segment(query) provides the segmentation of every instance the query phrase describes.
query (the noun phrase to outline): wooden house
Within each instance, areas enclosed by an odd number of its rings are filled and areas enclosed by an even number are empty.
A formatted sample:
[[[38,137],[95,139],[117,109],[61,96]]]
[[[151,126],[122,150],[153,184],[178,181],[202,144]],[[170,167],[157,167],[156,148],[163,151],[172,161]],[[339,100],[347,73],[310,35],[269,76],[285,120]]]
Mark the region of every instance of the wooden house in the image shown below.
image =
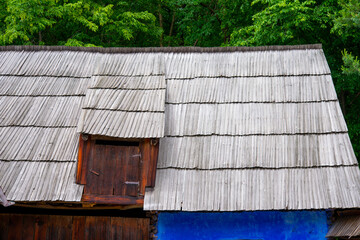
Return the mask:
[[[5,207],[0,208],[0,239],[273,239],[322,239],[340,236],[345,228],[352,227],[344,236],[356,236],[356,216],[344,217],[342,211],[353,211],[360,208],[360,172],[332,81],[330,70],[320,45],[208,48],[96,48],[25,46],[0,47],[0,200]]]

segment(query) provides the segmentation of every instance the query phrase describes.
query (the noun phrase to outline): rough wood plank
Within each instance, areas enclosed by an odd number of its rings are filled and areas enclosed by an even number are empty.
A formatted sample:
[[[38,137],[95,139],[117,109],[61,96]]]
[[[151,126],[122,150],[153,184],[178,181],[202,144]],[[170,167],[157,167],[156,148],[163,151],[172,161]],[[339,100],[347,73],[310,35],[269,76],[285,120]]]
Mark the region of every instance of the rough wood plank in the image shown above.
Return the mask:
[[[23,223],[22,236],[22,240],[32,240],[34,239],[35,231],[35,221],[36,219],[34,215],[25,215],[21,216],[18,216],[22,218]]]
[[[83,138],[83,137],[82,133],[79,138],[79,144],[78,159],[77,172],[76,179],[76,183],[81,184],[86,184],[87,176],[87,171],[89,163],[89,159],[91,158],[91,151],[94,143],[95,142],[91,140],[91,136],[87,134],[87,138],[86,142]]]
[[[48,225],[46,233],[46,239],[59,239],[59,226],[55,224],[57,219],[57,216],[49,216],[48,221]]]
[[[72,235],[72,239],[81,240],[85,240],[85,227],[86,217],[84,216],[74,216],[73,219],[73,226]]]
[[[142,176],[141,194],[145,192],[145,187],[155,187],[156,171],[159,148],[159,139],[145,139],[141,144],[142,159],[143,163]]]
[[[151,169],[150,162],[150,139],[145,139],[145,140],[141,142],[140,147],[142,157],[142,161],[141,178],[140,193],[143,195],[145,192],[145,187],[147,186],[148,182],[148,175],[147,177],[150,167]]]
[[[108,145],[106,146],[105,147],[105,152],[102,161],[103,167],[102,165],[103,172],[102,176],[101,174],[99,181],[100,180],[102,184],[102,187],[101,194],[108,195],[113,195],[114,193],[114,183],[116,172],[115,173],[116,165],[116,159],[115,159],[117,148],[116,150],[116,146]]]
[[[36,215],[14,214],[0,214],[0,239],[16,239],[32,239],[36,240],[51,239],[71,239],[75,240],[90,239],[128,239],[141,240],[149,238],[150,218],[129,218],[102,216],[74,216],[52,215]]]
[[[124,218],[116,217],[111,217],[111,239],[125,239],[122,237]]]
[[[88,216],[86,217],[85,230],[85,239],[89,240],[96,239],[96,217],[92,216]]]
[[[124,174],[127,170],[127,166],[125,163],[127,157],[125,149],[119,146],[115,155],[116,157],[115,161],[116,161],[115,169],[114,186],[114,195],[125,195],[125,187],[124,183],[126,180],[126,175]]]
[[[141,239],[145,240],[149,239],[149,232],[150,220],[146,218],[128,218],[124,223],[123,239]]]
[[[100,217],[96,217],[96,227],[97,225],[96,234],[96,239],[109,239],[109,235],[108,228],[110,228],[109,223],[110,225],[110,217],[102,216]]]
[[[49,216],[47,215],[37,215],[35,219],[34,235],[34,239],[37,240],[45,240],[47,235],[47,231],[49,220]]]
[[[124,195],[127,196],[137,197],[139,195],[140,175],[140,171],[141,167],[140,162],[140,152],[139,147],[129,146],[125,149],[126,155],[127,157],[125,161],[127,166],[127,169],[125,173],[126,177],[125,182],[124,182],[126,190]]]
[[[140,238],[146,240],[148,240],[150,237],[150,219],[148,218],[139,218],[137,219],[138,223],[138,227],[139,225],[141,230],[140,232],[141,234]]]
[[[156,174],[156,170],[158,158],[159,149],[160,141],[157,139],[153,139],[151,140],[150,155],[150,160],[149,167],[147,175],[147,182],[146,186],[149,187],[155,187]]]
[[[111,204],[130,205],[142,205],[144,201],[143,197],[133,197],[114,195],[100,195],[88,194],[84,194],[82,198],[82,201],[86,202],[90,202],[104,204]]]
[[[99,194],[102,189],[102,187],[100,183],[100,175],[104,174],[102,168],[101,170],[102,164],[101,160],[102,161],[104,153],[102,151],[106,150],[105,149],[103,145],[94,145],[96,144],[92,145],[92,153],[90,158],[89,158],[87,171],[86,184],[84,188],[84,194]]]
[[[9,220],[9,214],[0,214],[0,239],[8,239]]]
[[[11,240],[15,239],[14,240],[18,239],[20,240],[22,237],[23,224],[22,219],[18,214],[11,214],[9,217],[9,222],[8,239]]]
[[[118,197],[123,196],[135,197],[144,195],[146,185],[153,180],[154,172],[156,168],[157,150],[152,150],[150,139],[146,139],[140,146],[128,145],[130,146],[118,145],[96,144],[94,140],[90,145],[91,151],[87,166],[87,171],[86,184],[84,188],[83,201],[87,201],[89,198],[92,202],[96,199],[105,202],[119,202]],[[130,198],[125,198],[126,200],[121,200],[124,205],[126,201],[131,203],[129,204],[138,204],[139,201],[135,202]],[[113,201],[108,198],[109,194],[116,196]],[[95,195],[91,199],[84,195]],[[107,197],[101,198],[97,195],[104,195]],[[148,176],[149,172],[151,175],[150,179]],[[156,164],[153,166],[148,166],[151,164]]]
[[[83,168],[82,170],[84,158],[83,154],[84,148],[84,141],[82,140],[82,136],[80,133],[79,140],[78,158],[77,168],[76,179],[76,183],[79,184],[85,184],[85,182],[82,178],[83,172]]]

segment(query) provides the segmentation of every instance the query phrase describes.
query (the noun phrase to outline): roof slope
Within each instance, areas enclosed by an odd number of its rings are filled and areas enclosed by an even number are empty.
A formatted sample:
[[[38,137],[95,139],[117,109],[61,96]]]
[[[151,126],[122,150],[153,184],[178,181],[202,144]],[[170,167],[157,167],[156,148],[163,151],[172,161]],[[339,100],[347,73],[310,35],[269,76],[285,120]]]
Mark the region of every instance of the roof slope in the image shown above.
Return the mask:
[[[0,185],[3,189],[8,199],[19,201],[80,201],[82,194],[83,186],[75,184],[74,178],[76,167],[78,136],[76,132],[77,125],[86,90],[91,77],[90,66],[94,64],[94,54],[83,52],[48,52],[44,51],[28,52],[19,52],[5,51],[0,53],[0,177]]]
[[[80,51],[41,51],[42,48],[32,50],[27,46],[10,52],[5,46],[0,53],[0,184],[9,200],[18,201],[65,201],[76,202],[81,201],[83,186],[75,184],[76,160],[77,162],[79,132],[123,138],[138,138],[161,137],[164,132],[165,86],[164,71],[160,68],[159,57],[154,54],[139,54],[135,55],[125,54],[112,55]]]
[[[146,191],[144,206],[146,210],[224,211],[287,209],[310,209],[351,208],[360,206],[360,174],[324,55],[320,46],[301,46],[241,48],[166,48],[120,49],[54,47],[0,47],[0,184],[9,200],[18,201],[81,201],[83,186],[75,184],[75,175],[79,132],[122,138],[161,138],[155,189]]]
[[[78,131],[90,134],[124,138],[159,138],[164,136],[165,86],[165,79],[162,58],[159,54],[151,53],[147,54],[141,53],[135,54],[105,54],[100,57],[90,85],[87,91],[85,102],[82,108],[82,115],[80,119]]]
[[[144,209],[151,210],[220,211],[347,208],[360,206],[360,193],[359,188],[360,174],[347,132],[347,128],[339,106],[327,63],[322,49],[302,49],[221,53],[174,53],[165,55],[167,88],[166,103],[165,138],[161,139],[157,176],[155,188],[146,192]]]

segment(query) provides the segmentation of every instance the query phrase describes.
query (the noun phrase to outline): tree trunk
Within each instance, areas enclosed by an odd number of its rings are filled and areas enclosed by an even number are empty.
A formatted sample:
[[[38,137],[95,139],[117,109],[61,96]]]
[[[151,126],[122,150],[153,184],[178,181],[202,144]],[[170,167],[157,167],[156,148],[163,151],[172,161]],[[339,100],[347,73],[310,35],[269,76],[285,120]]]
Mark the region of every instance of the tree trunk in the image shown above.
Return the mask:
[[[39,33],[39,46],[42,41],[42,35],[40,30]]]
[[[161,12],[161,6],[160,2],[158,6],[159,22],[160,28],[163,30],[163,18]],[[163,47],[163,31],[162,32],[160,38],[160,47]]]
[[[340,103],[342,111],[344,116],[346,115],[345,99],[345,92],[342,90],[341,89],[340,96]]]
[[[168,46],[172,45],[171,44],[171,38],[173,30],[174,23],[175,19],[175,11],[173,12],[172,21],[170,26],[169,37],[169,41]]]

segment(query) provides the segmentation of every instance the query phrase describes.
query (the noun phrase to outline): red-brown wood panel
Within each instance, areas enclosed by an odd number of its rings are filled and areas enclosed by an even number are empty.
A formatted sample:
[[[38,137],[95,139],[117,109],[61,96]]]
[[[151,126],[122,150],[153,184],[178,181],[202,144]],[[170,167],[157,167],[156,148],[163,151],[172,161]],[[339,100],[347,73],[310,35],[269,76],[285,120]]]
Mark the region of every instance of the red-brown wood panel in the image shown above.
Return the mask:
[[[148,218],[127,218],[103,216],[74,216],[42,215],[0,214],[0,237],[5,240],[30,239],[38,240],[39,239],[45,239],[49,240],[54,239],[71,239],[75,240],[90,239],[122,239],[145,240],[149,239],[150,219]]]
[[[135,146],[119,146],[95,144],[93,148],[93,158],[89,160],[89,168],[86,181],[87,183],[84,190],[84,194],[88,195],[88,194],[128,196],[138,196],[139,189],[140,173],[141,168],[140,163],[140,154],[139,147]]]
[[[94,239],[109,239],[110,233],[108,230],[108,229],[110,230],[111,229],[110,224],[110,217],[105,217],[106,216],[102,217],[96,217],[96,227],[97,225],[96,232],[96,238]]]
[[[76,182],[79,184],[86,184],[86,180],[87,176],[89,159],[91,158],[91,152],[94,141],[91,140],[91,136],[88,135],[86,136],[87,140],[83,140],[83,135],[81,134],[79,138],[79,142],[78,161],[77,169]]]
[[[126,175],[124,174],[127,170],[127,166],[125,161],[128,156],[127,157],[126,147],[120,146],[117,147],[116,157],[115,161],[116,161],[115,169],[114,186],[114,195],[126,196],[125,195],[125,187]]]
[[[125,194],[123,195],[129,196],[133,196],[135,197],[139,195],[140,173],[141,169],[140,158],[140,152],[139,147],[131,146],[133,147],[127,147],[126,152],[127,158],[123,161],[125,162],[127,166],[127,170],[123,173],[126,177],[125,182]]]
[[[34,236],[34,239],[37,240],[45,240],[47,235],[47,231],[49,220],[49,216],[47,215],[37,215],[35,218]]]
[[[88,216],[87,218],[86,216],[85,229],[85,239],[89,240],[96,239],[96,217]]]
[[[128,219],[126,222],[126,231],[124,240],[125,239],[149,239],[149,226],[150,222],[149,219],[139,218],[131,218],[133,219]]]
[[[142,175],[142,179],[141,192],[145,192],[145,187],[155,187],[156,169],[158,156],[159,148],[159,143],[158,139],[145,139],[141,144],[140,149],[141,147],[143,166]]]
[[[34,239],[35,226],[35,222],[36,222],[35,216],[31,215],[24,215],[22,221],[23,219],[23,223],[22,238],[24,240],[30,240]]]
[[[132,142],[118,142],[109,140],[90,140],[90,135],[86,142],[80,137],[79,160],[77,176],[77,181],[85,185],[84,187],[83,202],[90,201],[96,203],[95,198],[110,204],[109,196],[113,195],[114,199],[113,204],[119,204],[127,205],[129,201],[120,203],[121,197],[136,197],[142,199],[145,192],[145,187],[154,187],[155,183],[156,168],[159,146],[158,139],[145,139],[138,146]],[[106,198],[101,198],[102,194]]]
[[[15,240],[20,239],[18,240],[22,239],[23,222],[21,217],[17,214],[15,214],[9,216],[9,222],[8,239],[13,239]]]
[[[71,239],[72,235],[72,217],[70,216],[57,216],[53,215],[55,216],[49,216],[49,221],[47,230],[46,239]]]
[[[9,216],[8,214],[4,215],[6,214],[0,214],[0,239],[4,239],[4,240],[8,239],[9,220]]]
[[[113,188],[114,170],[115,164],[114,157],[115,153],[113,148],[110,148],[114,146],[102,145],[98,145],[98,143],[95,147],[96,155],[97,159],[94,160],[97,161],[99,165],[99,172],[98,181],[94,184],[98,184],[98,189],[97,193],[103,195],[113,195]]]
[[[115,217],[111,218],[111,239],[123,239],[122,235],[124,224],[123,225],[124,219],[125,218],[113,218]]]
[[[74,216],[73,219],[73,224],[72,239],[81,240],[86,240],[85,235],[85,225],[86,217],[84,216]]]
[[[158,157],[159,147],[160,144],[158,140],[152,140],[152,142],[150,150],[150,157],[149,170],[147,176],[147,185],[145,186],[151,187],[155,187],[156,171]]]
[[[95,146],[92,150],[92,156],[93,156],[89,161],[89,168],[87,171],[87,184],[86,184],[84,192],[87,193],[97,194],[101,194],[102,184],[101,177],[102,179],[103,174],[102,163],[104,157],[105,147],[104,145],[95,145]]]
[[[114,195],[114,189],[116,174],[116,168],[117,160],[116,162],[117,154],[117,146],[108,145],[107,147],[106,145],[106,161],[104,161],[106,165],[105,167],[104,180],[103,184],[107,186],[107,188],[106,186],[107,191],[102,193],[102,194],[107,195]]]

